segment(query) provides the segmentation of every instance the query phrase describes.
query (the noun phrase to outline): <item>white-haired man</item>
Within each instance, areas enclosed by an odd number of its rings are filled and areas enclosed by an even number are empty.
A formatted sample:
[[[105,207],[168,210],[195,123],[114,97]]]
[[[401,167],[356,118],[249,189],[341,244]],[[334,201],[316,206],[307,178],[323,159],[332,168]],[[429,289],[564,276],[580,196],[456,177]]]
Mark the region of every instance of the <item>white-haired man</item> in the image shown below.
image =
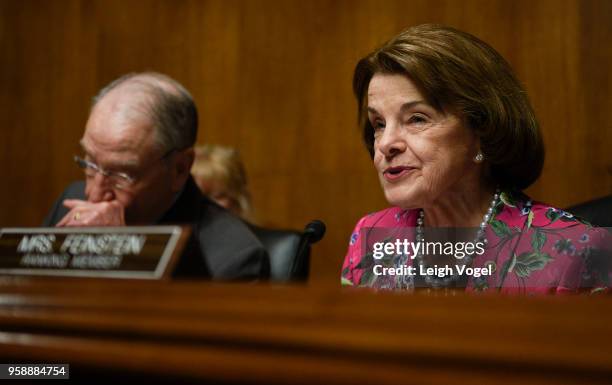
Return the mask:
[[[193,227],[194,241],[189,254],[196,257],[184,257],[179,263],[177,274],[202,275],[217,279],[259,278],[267,274],[269,263],[266,252],[258,240],[242,222],[203,196],[191,177],[190,170],[193,162],[198,120],[196,107],[190,94],[182,85],[167,76],[157,73],[127,74],[114,81],[100,91],[95,98],[81,143],[83,155],[74,157],[75,163],[85,171],[85,181],[73,183],[66,189],[45,220],[45,226],[113,226],[173,223],[190,223]]]

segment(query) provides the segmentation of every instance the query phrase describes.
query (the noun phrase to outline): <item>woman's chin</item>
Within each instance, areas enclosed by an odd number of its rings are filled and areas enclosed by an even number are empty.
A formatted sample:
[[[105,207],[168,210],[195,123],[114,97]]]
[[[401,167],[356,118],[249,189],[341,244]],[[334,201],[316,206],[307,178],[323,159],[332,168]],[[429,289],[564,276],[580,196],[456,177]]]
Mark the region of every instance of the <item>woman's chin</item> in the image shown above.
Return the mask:
[[[390,205],[402,208],[403,209],[410,209],[421,208],[425,202],[424,197],[419,197],[415,195],[409,194],[401,194],[394,192],[385,191],[385,195],[386,199]]]

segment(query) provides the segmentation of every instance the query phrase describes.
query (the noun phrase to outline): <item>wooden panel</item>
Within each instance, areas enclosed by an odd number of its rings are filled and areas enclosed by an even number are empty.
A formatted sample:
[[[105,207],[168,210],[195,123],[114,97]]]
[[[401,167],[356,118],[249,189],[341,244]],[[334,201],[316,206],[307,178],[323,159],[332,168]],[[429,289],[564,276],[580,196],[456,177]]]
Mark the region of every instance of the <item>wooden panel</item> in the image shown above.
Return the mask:
[[[612,319],[610,297],[580,298],[468,296],[453,292],[437,292],[433,295],[378,293],[368,290],[291,286],[108,281],[29,279],[5,279],[0,282],[0,356],[6,363],[24,360],[48,360],[71,363],[71,372],[91,376],[92,369],[120,376],[131,373],[142,381],[157,375],[168,376],[169,383],[187,379],[249,383],[304,384],[323,381],[327,384],[394,383],[435,383],[564,384],[607,383],[612,375]]]
[[[563,207],[612,192],[612,128],[606,112],[611,107],[612,83],[611,77],[612,3],[604,0],[435,1],[375,0],[269,0],[138,1],[100,0],[20,1],[0,0],[0,161],[3,166],[3,187],[0,191],[0,225],[37,225],[66,183],[80,176],[70,160],[85,124],[90,97],[107,82],[128,71],[154,70],[164,72],[185,84],[192,92],[201,111],[200,143],[211,142],[239,147],[246,162],[258,220],[265,225],[300,228],[310,219],[321,218],[328,224],[328,235],[314,250],[312,279],[335,284],[349,235],[358,217],[386,206],[371,163],[361,144],[355,121],[356,112],[350,86],[353,67],[359,58],[406,27],[425,22],[445,23],[471,32],[492,44],[511,62],[530,95],[541,122],[548,151],[543,177],[528,191],[538,199]]]

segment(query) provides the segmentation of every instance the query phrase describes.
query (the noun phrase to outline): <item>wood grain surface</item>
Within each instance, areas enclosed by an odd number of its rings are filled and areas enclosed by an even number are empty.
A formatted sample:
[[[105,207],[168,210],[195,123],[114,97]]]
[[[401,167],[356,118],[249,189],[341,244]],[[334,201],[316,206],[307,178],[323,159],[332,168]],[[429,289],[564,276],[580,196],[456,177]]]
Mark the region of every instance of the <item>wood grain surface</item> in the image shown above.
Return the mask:
[[[140,381],[160,379],[173,383],[190,380],[274,384],[308,384],[320,382],[328,384],[432,384],[436,383],[557,384],[609,383],[612,373],[612,317],[610,297],[507,297],[468,295],[452,292],[405,294],[314,286],[279,286],[260,284],[212,284],[189,282],[139,282],[108,280],[2,278],[0,285],[0,357],[3,362],[44,361],[70,363],[73,378],[84,379],[105,371],[104,380],[133,376]]]

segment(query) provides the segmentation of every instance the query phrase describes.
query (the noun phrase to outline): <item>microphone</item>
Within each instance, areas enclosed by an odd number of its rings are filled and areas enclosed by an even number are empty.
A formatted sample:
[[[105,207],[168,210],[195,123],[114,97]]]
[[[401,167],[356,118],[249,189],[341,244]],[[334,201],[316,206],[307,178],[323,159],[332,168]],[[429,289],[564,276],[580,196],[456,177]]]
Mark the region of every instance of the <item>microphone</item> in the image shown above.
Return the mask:
[[[318,220],[313,220],[306,225],[303,234],[306,239],[307,239],[308,243],[313,244],[321,240],[326,232],[326,225],[322,221]]]
[[[326,226],[321,220],[313,220],[306,225],[300,237],[299,243],[291,271],[295,275],[297,280],[307,280],[309,273],[310,245],[319,241],[322,239],[326,231]],[[299,276],[297,276],[296,272],[300,272]]]

